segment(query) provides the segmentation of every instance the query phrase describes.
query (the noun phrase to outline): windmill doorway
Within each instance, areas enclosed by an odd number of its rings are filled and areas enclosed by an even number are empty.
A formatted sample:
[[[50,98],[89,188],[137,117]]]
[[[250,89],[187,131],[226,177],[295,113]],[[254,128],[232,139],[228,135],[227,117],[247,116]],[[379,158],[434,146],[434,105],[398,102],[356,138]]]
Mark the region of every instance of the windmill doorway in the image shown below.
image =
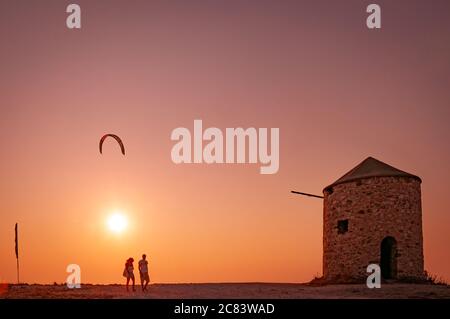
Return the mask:
[[[384,279],[395,279],[397,276],[397,243],[395,238],[388,236],[383,239],[381,243],[380,262],[381,274]]]

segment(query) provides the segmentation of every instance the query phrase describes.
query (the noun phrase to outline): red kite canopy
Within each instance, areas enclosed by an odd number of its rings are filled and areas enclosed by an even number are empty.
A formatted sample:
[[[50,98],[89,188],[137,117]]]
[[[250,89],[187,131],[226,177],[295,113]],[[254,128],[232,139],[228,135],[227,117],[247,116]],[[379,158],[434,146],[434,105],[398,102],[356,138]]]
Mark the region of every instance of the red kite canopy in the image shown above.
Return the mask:
[[[122,154],[125,155],[125,149],[122,141],[117,135],[111,134],[107,134],[103,136],[100,141],[99,146],[100,153],[102,153],[102,146],[104,141],[107,137],[111,137],[115,139],[118,143],[120,146]]]

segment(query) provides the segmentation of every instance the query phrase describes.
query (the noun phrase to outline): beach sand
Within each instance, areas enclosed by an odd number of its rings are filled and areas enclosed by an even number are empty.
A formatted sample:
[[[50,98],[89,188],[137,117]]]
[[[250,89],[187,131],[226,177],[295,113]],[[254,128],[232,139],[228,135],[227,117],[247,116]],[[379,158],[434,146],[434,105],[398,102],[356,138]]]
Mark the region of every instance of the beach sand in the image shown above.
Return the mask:
[[[126,299],[132,298],[139,299],[164,299],[171,298],[175,299],[230,298],[269,299],[274,298],[289,299],[357,299],[362,298],[366,299],[377,298],[397,299],[424,298],[450,298],[450,286],[425,284],[385,284],[379,289],[370,289],[361,284],[314,286],[303,284],[261,283],[206,283],[204,284],[153,284],[149,286],[148,292],[142,293],[140,287],[136,287],[136,292],[127,292],[124,285],[100,285],[82,284],[80,289],[70,289],[63,285],[26,285],[14,285],[0,284],[0,300],[5,298],[20,299],[24,298],[49,299]]]

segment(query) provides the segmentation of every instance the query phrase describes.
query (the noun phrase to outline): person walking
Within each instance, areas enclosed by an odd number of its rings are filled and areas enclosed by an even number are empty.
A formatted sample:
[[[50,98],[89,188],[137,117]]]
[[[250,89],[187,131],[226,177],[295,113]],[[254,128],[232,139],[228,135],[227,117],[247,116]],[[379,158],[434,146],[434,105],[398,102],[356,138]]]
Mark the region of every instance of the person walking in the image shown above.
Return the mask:
[[[131,279],[132,281],[132,290],[135,291],[135,284],[134,267],[133,265],[134,259],[130,257],[126,262],[125,264],[125,268],[123,274],[124,278],[125,276],[127,280],[126,283],[126,288],[128,292],[129,290],[129,283]]]
[[[146,258],[146,254],[143,254],[142,256],[142,260],[140,260],[138,264],[141,282],[142,292],[147,291],[147,286],[149,283],[148,260],[147,262]]]

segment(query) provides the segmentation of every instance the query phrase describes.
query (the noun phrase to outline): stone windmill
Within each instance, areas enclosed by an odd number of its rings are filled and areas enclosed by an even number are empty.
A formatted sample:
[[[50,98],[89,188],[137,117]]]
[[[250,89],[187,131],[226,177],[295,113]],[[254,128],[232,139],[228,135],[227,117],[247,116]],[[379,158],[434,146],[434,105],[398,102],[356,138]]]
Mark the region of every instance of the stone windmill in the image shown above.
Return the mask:
[[[379,264],[383,279],[395,279],[418,280],[423,279],[424,273],[421,196],[421,178],[397,169],[374,158],[369,157],[332,184],[324,188],[323,225],[323,280],[330,282],[355,282],[365,280],[368,275],[366,271],[369,264]]]

